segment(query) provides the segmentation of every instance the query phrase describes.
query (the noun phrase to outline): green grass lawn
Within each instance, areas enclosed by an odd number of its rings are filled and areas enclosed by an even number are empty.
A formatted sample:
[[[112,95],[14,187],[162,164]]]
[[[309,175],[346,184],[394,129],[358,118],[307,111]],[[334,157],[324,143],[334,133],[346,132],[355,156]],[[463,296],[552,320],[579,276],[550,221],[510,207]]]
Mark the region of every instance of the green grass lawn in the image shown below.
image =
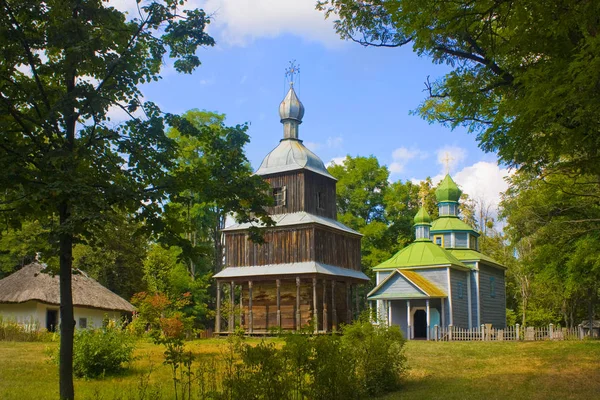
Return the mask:
[[[582,399],[600,398],[600,342],[496,342],[492,343],[472,342],[458,343],[412,341],[407,343],[406,352],[410,368],[406,375],[402,390],[387,396],[383,399]],[[0,400],[23,399],[54,399],[58,398],[57,367],[46,360],[45,348],[56,348],[56,343],[32,343],[0,342]],[[136,353],[137,358],[129,372],[122,376],[90,381],[77,379],[75,385],[76,394],[79,399],[127,399],[132,392],[138,390],[141,377],[152,367],[151,383],[161,386],[165,398],[169,398],[171,389],[170,372],[167,366],[162,365],[162,347],[140,341]],[[188,348],[200,356],[200,360],[207,356],[220,354],[225,340],[210,339],[189,343]]]

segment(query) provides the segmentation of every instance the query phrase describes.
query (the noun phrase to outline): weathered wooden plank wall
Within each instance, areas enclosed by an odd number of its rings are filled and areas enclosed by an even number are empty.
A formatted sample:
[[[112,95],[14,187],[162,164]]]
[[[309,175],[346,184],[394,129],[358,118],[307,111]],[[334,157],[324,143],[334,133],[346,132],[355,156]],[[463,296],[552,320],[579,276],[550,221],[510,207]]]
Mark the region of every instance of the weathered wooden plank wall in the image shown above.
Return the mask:
[[[299,228],[294,227],[266,231],[264,236],[265,244],[260,244],[250,241],[244,232],[225,233],[225,266],[244,266],[263,265],[285,263],[302,262],[314,260],[313,227],[307,227]]]
[[[294,171],[289,173],[265,177],[265,180],[270,184],[272,188],[286,188],[286,197],[284,205],[268,207],[267,210],[270,214],[275,214],[290,213],[304,211],[305,207],[305,179],[303,171]]]
[[[315,260],[331,265],[338,266],[355,270],[361,270],[360,237],[342,234],[325,228],[319,227],[315,229]]]
[[[277,307],[276,296],[277,290],[275,281],[254,281],[252,290],[253,294],[252,310],[253,314],[253,331],[266,331],[277,326]],[[296,280],[281,280],[280,293],[280,304],[282,329],[289,330],[299,329],[296,325]],[[312,326],[314,315],[313,292],[312,278],[301,280],[300,291],[300,315],[301,327]],[[348,285],[342,281],[336,281],[335,288],[335,306],[338,324],[343,323],[348,323],[346,298]],[[245,330],[249,330],[249,309],[248,284],[244,283],[242,287],[242,326]],[[317,282],[317,295],[318,329],[323,331],[323,281],[320,277]],[[326,306],[328,318],[327,327],[329,332],[332,328],[333,312],[331,281],[326,279]]]
[[[336,184],[334,180],[307,170],[304,174],[305,184],[305,211],[317,215],[333,219],[337,219],[336,190]],[[318,193],[321,193],[322,207],[319,207],[318,202]]]
[[[314,261],[355,270],[360,270],[360,237],[355,236],[320,227],[300,227],[282,228],[269,230],[264,234],[265,243],[259,244],[250,241],[244,232],[229,232],[225,234],[225,263],[226,267],[235,266],[249,266]]]

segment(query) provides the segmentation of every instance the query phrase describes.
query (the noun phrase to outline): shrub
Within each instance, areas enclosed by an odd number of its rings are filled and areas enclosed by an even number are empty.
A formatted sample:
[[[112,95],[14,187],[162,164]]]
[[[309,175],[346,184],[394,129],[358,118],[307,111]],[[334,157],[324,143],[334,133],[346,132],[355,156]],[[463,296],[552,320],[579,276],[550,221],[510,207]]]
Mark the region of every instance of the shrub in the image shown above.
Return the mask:
[[[343,351],[355,362],[354,367],[356,380],[361,386],[360,390],[368,395],[373,396],[396,390],[400,384],[400,378],[406,367],[406,358],[404,354],[404,348],[405,340],[398,326],[389,327],[384,324],[373,325],[369,319],[369,315],[365,312],[354,324],[343,326],[343,335],[341,339]]]
[[[90,329],[76,331],[74,339],[73,362],[74,374],[79,377],[92,378],[120,373],[124,368],[124,364],[132,361],[135,347],[135,341],[133,337],[128,334],[119,326],[114,326],[101,329]],[[54,360],[58,363],[58,349]]]

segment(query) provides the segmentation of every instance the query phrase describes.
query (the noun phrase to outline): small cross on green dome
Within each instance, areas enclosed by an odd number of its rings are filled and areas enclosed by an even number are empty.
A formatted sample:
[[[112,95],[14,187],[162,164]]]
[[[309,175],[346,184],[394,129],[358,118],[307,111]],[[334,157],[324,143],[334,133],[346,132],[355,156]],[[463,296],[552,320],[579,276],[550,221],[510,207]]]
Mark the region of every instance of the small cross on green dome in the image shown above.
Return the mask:
[[[458,202],[462,193],[462,192],[450,176],[448,173],[438,186],[435,192],[438,203],[443,202]]]

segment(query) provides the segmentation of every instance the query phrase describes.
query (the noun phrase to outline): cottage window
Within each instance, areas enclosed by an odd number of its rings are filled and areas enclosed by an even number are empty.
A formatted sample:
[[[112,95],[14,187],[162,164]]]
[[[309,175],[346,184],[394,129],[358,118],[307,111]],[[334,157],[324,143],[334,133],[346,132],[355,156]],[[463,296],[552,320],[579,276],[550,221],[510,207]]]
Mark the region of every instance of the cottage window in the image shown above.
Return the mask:
[[[281,187],[273,188],[273,192],[274,204],[276,206],[282,206],[286,205],[286,187],[285,186]]]
[[[463,294],[464,296],[463,289],[463,284],[464,283],[460,282],[458,284],[458,297],[459,299],[463,299]]]
[[[495,277],[490,277],[490,297],[495,298],[496,296],[495,279]]]
[[[79,328],[82,329],[86,329],[87,327],[87,318],[79,318]]]

